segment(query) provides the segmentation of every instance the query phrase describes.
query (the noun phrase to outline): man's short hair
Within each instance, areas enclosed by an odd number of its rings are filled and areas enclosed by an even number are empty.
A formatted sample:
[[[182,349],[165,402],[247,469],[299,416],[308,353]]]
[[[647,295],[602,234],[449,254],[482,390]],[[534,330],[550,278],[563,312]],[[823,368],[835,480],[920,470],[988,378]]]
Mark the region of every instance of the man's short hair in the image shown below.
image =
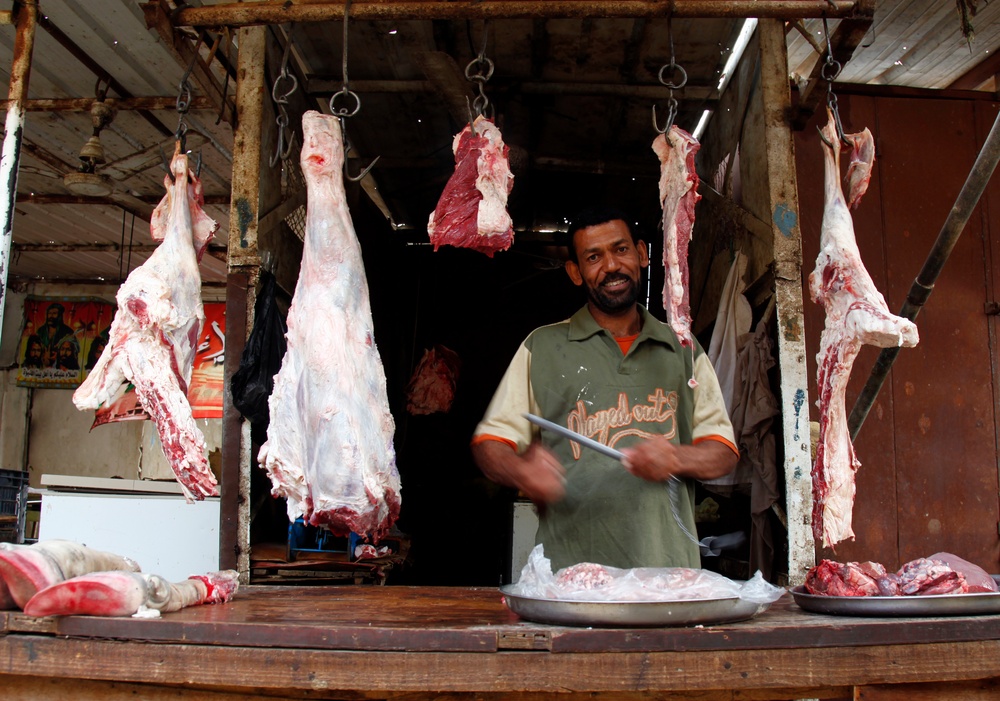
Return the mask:
[[[46,312],[54,309],[58,310],[60,314],[64,313],[65,309],[63,305],[59,303],[51,303],[47,308]]]
[[[624,222],[630,234],[633,244],[638,244],[638,236],[634,223],[626,212],[620,209],[608,206],[599,206],[585,209],[577,214],[571,221],[566,236],[566,245],[568,246],[570,259],[574,262],[579,262],[574,244],[574,237],[576,232],[583,229],[613,221],[620,220]]]

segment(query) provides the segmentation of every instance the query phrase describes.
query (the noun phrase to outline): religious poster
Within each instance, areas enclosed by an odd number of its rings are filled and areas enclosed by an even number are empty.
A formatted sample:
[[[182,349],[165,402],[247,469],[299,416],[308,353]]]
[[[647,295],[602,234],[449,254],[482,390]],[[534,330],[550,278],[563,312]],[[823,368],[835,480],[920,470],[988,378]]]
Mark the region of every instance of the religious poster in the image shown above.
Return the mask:
[[[100,298],[75,298],[28,296],[24,303],[24,320],[17,357],[19,366],[17,384],[21,386],[40,388],[74,388],[81,384],[93,368],[107,344],[110,327],[116,306]]]
[[[225,333],[225,303],[207,303],[203,305],[206,317],[198,343],[188,394],[193,418],[223,418]],[[93,426],[120,421],[141,420],[149,418],[139,402],[133,386],[127,382],[113,399],[99,408],[96,412]]]

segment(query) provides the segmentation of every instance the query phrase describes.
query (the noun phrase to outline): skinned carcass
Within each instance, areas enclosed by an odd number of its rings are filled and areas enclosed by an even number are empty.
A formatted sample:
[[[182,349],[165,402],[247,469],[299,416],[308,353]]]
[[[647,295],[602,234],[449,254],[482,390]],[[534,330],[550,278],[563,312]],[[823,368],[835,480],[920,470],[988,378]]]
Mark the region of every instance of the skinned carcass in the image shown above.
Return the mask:
[[[651,146],[660,161],[659,197],[662,210],[662,224],[664,240],[663,257],[665,272],[663,303],[668,323],[684,345],[691,346],[691,324],[688,251],[695,219],[695,206],[702,196],[697,192],[700,181],[695,169],[694,160],[701,144],[690,134],[674,125],[667,132],[656,137]]]
[[[67,615],[157,617],[162,613],[174,612],[190,606],[229,602],[238,589],[238,573],[232,569],[193,576],[182,582],[172,583],[160,576],[127,571],[103,571],[79,576],[56,583],[36,593],[24,606],[24,614],[31,616],[58,616]]]
[[[368,288],[361,248],[348,213],[342,173],[344,152],[339,119],[310,110],[303,117],[303,143],[301,161],[308,197],[303,255],[297,284],[287,319],[287,349],[269,401],[270,425],[258,459],[271,478],[273,496],[286,498],[288,517],[293,522],[300,516],[311,525],[328,527],[334,534],[369,534],[374,540],[386,533],[400,512],[400,481],[395,462],[393,418],[389,410],[384,370],[375,343]]]
[[[509,168],[508,159],[509,149],[503,141],[500,131],[489,118],[479,116],[454,137],[453,144],[456,167],[429,219],[428,234],[435,251],[442,245],[473,249],[492,257],[496,251],[508,250],[513,240],[512,221],[507,210],[507,198],[513,186],[514,177]]]
[[[151,222],[152,238],[161,242],[146,262],[131,273],[116,293],[118,308],[110,330],[109,342],[91,373],[72,395],[78,410],[97,409],[118,399],[132,383],[141,407],[155,423],[164,453],[188,502],[218,494],[217,483],[208,462],[204,437],[194,421],[187,393],[204,317],[201,295],[200,258],[219,225],[204,213],[200,181],[188,166],[188,158],[178,143],[165,184],[167,193],[154,212]]]
[[[861,259],[848,206],[841,187],[840,166],[840,140],[832,112],[827,125],[822,129],[825,173],[825,202],[819,253],[815,269],[809,276],[809,288],[813,301],[824,306],[826,319],[817,356],[820,430],[813,473],[813,536],[828,548],[855,536],[851,524],[855,492],[855,474],[860,465],[856,457],[848,428],[845,396],[851,369],[863,343],[883,347],[899,346],[912,347],[918,342],[918,332],[913,322],[891,314],[882,295],[877,290]],[[849,174],[851,195],[855,205],[864,192],[871,170],[871,162],[863,163],[861,153],[866,158],[874,158],[871,133],[866,131],[849,136],[855,153],[852,162],[857,161]]]

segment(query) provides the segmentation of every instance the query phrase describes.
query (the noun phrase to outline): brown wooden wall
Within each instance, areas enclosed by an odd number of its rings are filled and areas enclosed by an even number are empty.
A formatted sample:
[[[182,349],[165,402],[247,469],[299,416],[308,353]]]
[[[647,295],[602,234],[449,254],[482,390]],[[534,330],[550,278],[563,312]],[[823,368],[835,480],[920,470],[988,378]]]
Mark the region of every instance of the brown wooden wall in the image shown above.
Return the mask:
[[[817,554],[841,560],[876,560],[890,567],[943,550],[963,556],[992,572],[1000,572],[1000,538],[998,534],[998,385],[997,316],[987,316],[983,305],[996,299],[1000,274],[993,260],[1000,260],[1000,175],[996,174],[954,249],[926,305],[916,319],[921,341],[915,349],[902,350],[854,445],[862,465],[857,477],[857,497],[853,518],[857,540]],[[876,137],[877,156],[869,191],[854,214],[856,235],[863,260],[892,312],[898,311],[940,231],[1000,107],[998,102],[840,95],[839,104],[845,131],[859,131],[867,126]],[[810,301],[806,279],[818,254],[823,192],[822,158],[816,125],[826,115],[818,115],[795,140],[803,247],[805,314],[811,398],[815,398],[816,353],[824,320],[822,308]],[[848,412],[867,379],[879,349],[865,347],[856,361],[848,390]],[[811,420],[818,420],[818,408],[812,406]]]

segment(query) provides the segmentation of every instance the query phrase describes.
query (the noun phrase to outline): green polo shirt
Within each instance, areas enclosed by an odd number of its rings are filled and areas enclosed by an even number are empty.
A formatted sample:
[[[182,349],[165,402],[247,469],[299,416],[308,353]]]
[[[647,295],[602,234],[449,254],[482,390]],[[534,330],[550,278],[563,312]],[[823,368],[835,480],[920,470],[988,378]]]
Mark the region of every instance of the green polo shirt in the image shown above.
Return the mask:
[[[672,329],[641,308],[642,330],[625,355],[609,331],[599,326],[585,306],[570,319],[534,330],[517,351],[476,431],[474,440],[497,439],[514,444],[521,453],[540,432],[522,416],[528,411],[620,450],[661,433],[680,445],[716,439],[735,449],[732,429],[714,371],[701,346],[683,347]],[[566,467],[566,495],[561,501],[541,507],[536,543],[542,543],[554,570],[584,561],[617,567],[700,567],[699,547],[679,529],[667,483],[652,483],[630,474],[617,461],[544,429],[539,436]],[[681,480],[675,510],[689,532],[694,534],[694,481]]]

